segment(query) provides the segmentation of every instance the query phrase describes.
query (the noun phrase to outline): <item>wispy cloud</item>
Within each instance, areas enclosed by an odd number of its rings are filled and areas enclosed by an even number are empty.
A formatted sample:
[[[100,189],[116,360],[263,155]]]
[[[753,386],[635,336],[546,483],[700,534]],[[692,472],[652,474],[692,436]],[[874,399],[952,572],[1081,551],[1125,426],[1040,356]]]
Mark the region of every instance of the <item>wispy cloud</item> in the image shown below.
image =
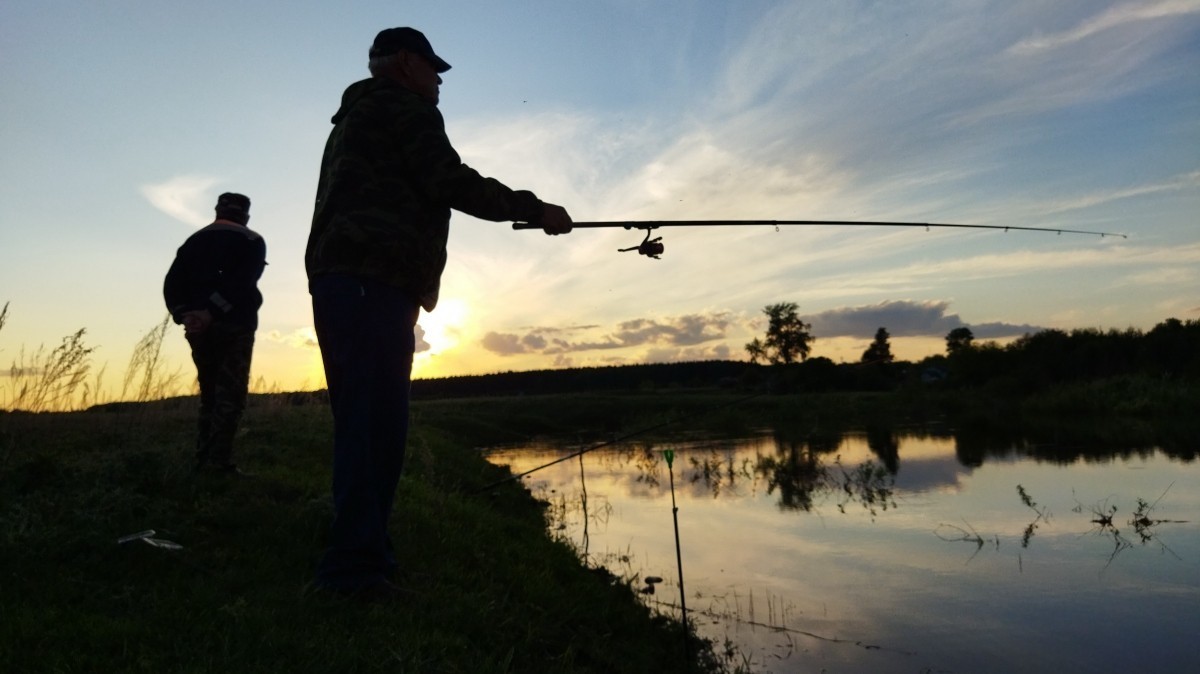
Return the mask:
[[[1194,171],[1162,182],[1115,189],[1074,196],[1049,202],[1031,204],[1031,211],[1049,214],[1088,208],[1124,199],[1143,196],[1170,191],[1176,191],[1200,187],[1200,171]]]
[[[1125,244],[1066,250],[1022,250],[919,260],[843,273],[831,273],[810,279],[801,289],[790,295],[804,303],[827,302],[831,299],[904,294],[915,295],[937,292],[951,278],[957,283],[1003,279],[1061,278],[1065,275],[1103,270],[1139,273],[1143,270],[1200,265],[1200,244],[1160,248],[1131,246]],[[1109,284],[1117,283],[1111,273]]]
[[[199,175],[180,175],[159,183],[142,185],[139,189],[142,195],[156,208],[174,218],[190,225],[201,226],[212,221],[212,209],[216,199],[209,195],[209,191],[221,181],[217,178]]]
[[[1131,2],[1112,7],[1093,17],[1089,18],[1067,30],[1027,38],[1013,45],[1009,50],[1014,53],[1027,54],[1057,49],[1080,41],[1107,30],[1134,23],[1183,15],[1200,13],[1200,3],[1196,0],[1160,0],[1156,2]]]

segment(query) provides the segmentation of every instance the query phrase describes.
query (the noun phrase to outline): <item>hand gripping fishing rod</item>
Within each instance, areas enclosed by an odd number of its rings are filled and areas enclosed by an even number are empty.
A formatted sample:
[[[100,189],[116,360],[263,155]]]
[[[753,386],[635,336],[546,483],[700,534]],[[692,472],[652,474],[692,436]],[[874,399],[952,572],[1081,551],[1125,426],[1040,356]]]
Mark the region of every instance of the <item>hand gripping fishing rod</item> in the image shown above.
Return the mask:
[[[940,223],[873,221],[801,220],[648,220],[644,221],[603,221],[573,222],[572,228],[617,228],[642,230],[646,232],[644,240],[638,245],[617,250],[621,252],[633,251],[658,260],[665,250],[661,237],[650,238],[653,230],[663,227],[750,226],[759,225],[779,226],[879,226],[902,227],[924,227],[927,231],[931,228],[959,228],[1034,231],[1040,232],[1095,235],[1103,238],[1108,236],[1128,238],[1125,234],[1097,231],[1023,226]],[[525,222],[514,222],[513,230],[541,229],[541,225]]]

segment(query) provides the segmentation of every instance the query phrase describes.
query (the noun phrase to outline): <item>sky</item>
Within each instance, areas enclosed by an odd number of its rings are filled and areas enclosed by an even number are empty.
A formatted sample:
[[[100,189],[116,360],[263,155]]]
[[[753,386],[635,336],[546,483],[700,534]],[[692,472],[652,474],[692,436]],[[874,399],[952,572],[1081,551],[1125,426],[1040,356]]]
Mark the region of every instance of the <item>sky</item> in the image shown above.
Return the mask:
[[[586,228],[558,238],[454,213],[440,306],[419,318],[415,377],[702,359],[746,359],[745,344],[765,332],[764,306],[793,301],[816,337],[812,355],[856,363],[880,326],[888,330],[896,357],[913,360],[944,351],[946,333],[959,326],[1000,343],[1043,329],[1148,329],[1168,318],[1200,320],[1200,0],[1093,1],[617,0],[497,2],[228,2],[6,0],[0,7],[0,305],[10,305],[0,336],[0,366],[84,328],[93,359],[117,397],[134,345],[166,317],[161,281],[182,240],[212,219],[216,195],[235,190],[252,198],[250,226],[265,237],[269,251],[252,374],[258,389],[311,390],[324,385],[303,264],[321,153],[343,89],[366,74],[367,49],[379,29],[416,26],[453,68],[443,76],[440,105],[451,141],[469,166],[565,208],[579,221],[649,219],[880,220],[1080,229],[1126,234],[1129,238],[970,229],[770,226],[660,229],[666,253],[658,260],[616,250],[642,241],[639,231]],[[162,351],[169,368],[195,378],[181,326],[172,326]]]

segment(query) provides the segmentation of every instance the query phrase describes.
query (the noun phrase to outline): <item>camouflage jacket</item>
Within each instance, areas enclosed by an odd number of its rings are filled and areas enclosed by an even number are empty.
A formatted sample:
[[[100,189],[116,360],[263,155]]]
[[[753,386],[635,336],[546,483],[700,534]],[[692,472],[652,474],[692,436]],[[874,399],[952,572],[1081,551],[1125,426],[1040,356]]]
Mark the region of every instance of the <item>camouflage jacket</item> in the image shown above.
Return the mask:
[[[337,272],[369,278],[403,289],[428,312],[436,306],[441,277],[446,261],[446,248],[451,208],[488,221],[516,220],[537,221],[543,205],[532,192],[515,191],[465,165],[447,138],[443,119],[436,106],[389,80],[373,78],[356,82],[346,89],[324,152],[306,258],[308,278]]]
[[[257,327],[257,312],[262,303],[262,296],[256,285],[264,270],[266,249],[263,236],[245,226],[225,220],[218,220],[192,234],[178,250],[164,280],[163,292],[166,305],[176,323],[182,323],[182,314],[188,311],[208,309],[215,320],[253,330]]]

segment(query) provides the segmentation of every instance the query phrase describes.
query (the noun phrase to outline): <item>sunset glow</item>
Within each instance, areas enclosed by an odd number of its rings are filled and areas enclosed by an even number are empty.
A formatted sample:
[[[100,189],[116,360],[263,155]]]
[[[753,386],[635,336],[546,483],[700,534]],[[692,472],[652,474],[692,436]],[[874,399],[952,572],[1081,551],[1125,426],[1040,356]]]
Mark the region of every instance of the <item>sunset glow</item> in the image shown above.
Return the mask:
[[[0,139],[8,160],[0,164],[0,303],[11,304],[0,337],[0,373],[21,353],[86,328],[94,363],[117,389],[135,343],[164,317],[160,283],[177,246],[210,218],[216,194],[238,190],[253,199],[251,225],[267,240],[268,262],[252,378],[282,390],[323,386],[303,264],[321,151],[343,88],[366,75],[366,48],[380,28],[408,24],[420,28],[455,67],[444,75],[440,105],[451,141],[469,166],[566,208],[578,220],[757,218],[953,222],[1120,232],[1130,238],[972,230],[745,227],[659,230],[666,251],[658,261],[617,249],[638,245],[642,232],[584,229],[556,238],[454,213],[441,305],[418,320],[428,347],[415,354],[415,377],[714,358],[745,359],[744,344],[761,333],[763,306],[794,301],[817,338],[812,355],[855,363],[879,327],[888,329],[897,358],[914,359],[942,351],[949,330],[969,326],[977,338],[1004,342],[1041,329],[1149,329],[1166,318],[1200,319],[1200,158],[1200,0],[914,4],[780,0],[750,3],[408,3],[398,15],[395,3],[372,0],[346,8],[217,2],[143,11],[136,22],[104,3],[76,3],[65,13],[33,0],[13,0],[0,9],[5,55],[0,64]],[[192,365],[180,330],[171,329],[162,356],[187,378]]]

